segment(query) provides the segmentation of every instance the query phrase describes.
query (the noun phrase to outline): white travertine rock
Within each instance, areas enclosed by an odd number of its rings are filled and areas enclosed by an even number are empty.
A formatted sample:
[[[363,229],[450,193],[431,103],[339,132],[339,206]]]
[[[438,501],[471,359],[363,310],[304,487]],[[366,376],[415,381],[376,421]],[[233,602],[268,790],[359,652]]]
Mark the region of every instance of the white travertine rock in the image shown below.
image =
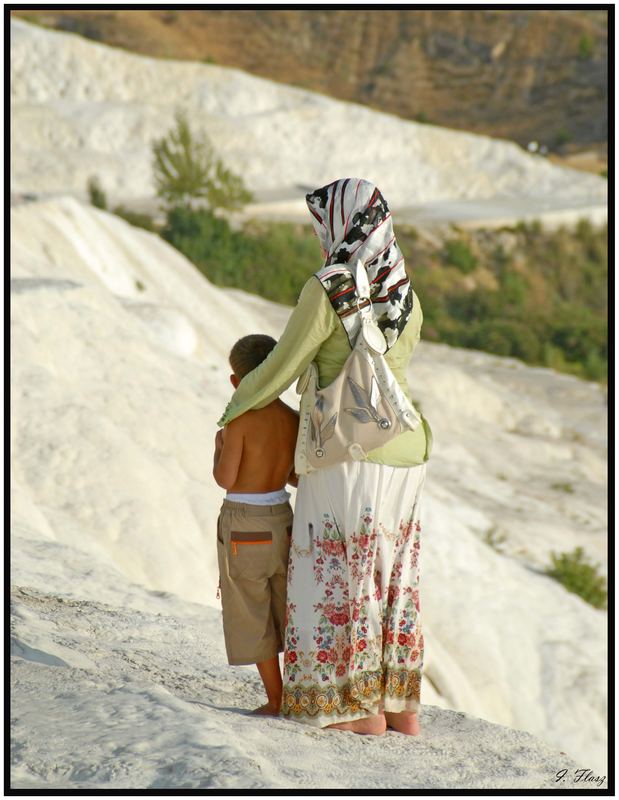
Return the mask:
[[[227,666],[218,611],[128,583],[122,575],[74,548],[36,539],[32,531],[20,533],[15,586],[11,597],[12,787],[27,790],[217,789],[360,788],[381,791],[389,789],[551,789],[606,788],[604,773],[586,772],[578,761],[526,733],[427,704],[420,713],[421,736],[411,738],[391,731],[380,737],[362,737],[339,731],[319,730],[281,719],[249,717],[246,710],[256,706],[262,690],[254,668]]]
[[[236,290],[211,286],[181,254],[152,234],[68,197],[13,208],[11,269],[13,582],[40,591],[114,606],[95,610],[94,627],[100,615],[114,620],[128,604],[181,618],[193,602],[215,607],[217,578],[214,528],[223,493],[210,477],[216,422],[231,393],[227,353],[238,336],[262,331],[278,337],[291,310]],[[579,544],[606,571],[605,397],[599,386],[493,355],[422,343],[414,356],[409,375],[413,394],[434,428],[435,448],[428,469],[422,534],[422,611],[428,648],[422,703],[448,707],[503,725],[522,728],[602,773],[606,732],[606,617],[542,573],[551,551],[569,551]],[[69,667],[86,670],[48,642],[75,647],[99,666],[106,658],[90,628],[83,635],[47,627],[44,639],[35,637],[38,621],[24,616],[17,658],[39,661],[39,665],[24,667],[16,690],[35,695],[51,678],[40,672],[40,657],[31,651],[49,652]],[[143,660],[139,642],[130,637],[120,649],[137,666],[136,681],[152,681],[141,700],[130,688],[135,714],[167,699],[157,677],[165,667]],[[71,673],[77,703],[115,702],[118,674]],[[516,429],[517,421],[531,415],[549,421],[557,435]],[[468,785],[482,785],[484,769],[474,775],[466,771],[472,752],[453,750],[453,765],[461,762]],[[211,647],[221,663],[221,632],[216,645],[196,642],[204,668],[210,670]],[[427,710],[428,717],[457,731],[463,718]],[[70,715],[52,695],[44,699],[49,713]],[[213,679],[217,685],[236,685],[226,668]],[[152,637],[165,640],[165,620],[157,623]],[[283,768],[273,780],[287,787],[290,773]],[[438,786],[439,773],[424,772],[423,780]],[[32,786],[23,759],[16,773]],[[479,724],[479,743],[494,730]],[[225,727],[226,746],[238,737]],[[88,770],[75,773],[88,786]],[[25,731],[34,719],[23,711]],[[385,760],[379,775],[390,781]],[[283,398],[297,402],[291,388]],[[195,611],[212,620],[214,611]],[[93,772],[95,786],[105,772]],[[110,784],[123,775],[109,772]]]
[[[307,220],[303,193],[346,175],[366,178],[379,186],[395,212],[396,221],[504,225],[519,219],[540,218],[552,226],[586,217],[598,223],[606,220],[607,181],[600,177],[557,166],[507,141],[421,124],[216,65],[148,58],[66,34],[11,20],[11,50],[12,190],[17,193],[72,193],[84,198],[89,177],[97,173],[106,192],[117,201],[146,200],[154,196],[151,163],[151,144],[172,126],[176,108],[187,109],[193,129],[206,131],[229,168],[241,175],[260,201],[246,209],[249,214]]]

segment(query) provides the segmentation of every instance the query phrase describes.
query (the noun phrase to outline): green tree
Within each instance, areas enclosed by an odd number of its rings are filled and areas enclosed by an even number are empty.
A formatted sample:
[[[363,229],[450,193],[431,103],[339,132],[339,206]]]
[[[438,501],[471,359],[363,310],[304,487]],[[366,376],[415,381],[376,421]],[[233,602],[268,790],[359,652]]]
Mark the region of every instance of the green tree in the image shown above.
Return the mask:
[[[153,142],[153,168],[157,194],[169,209],[176,207],[192,208],[200,199],[211,209],[221,208],[231,210],[241,208],[252,199],[252,195],[245,187],[241,178],[230,171],[216,154],[207,133],[197,134],[192,133],[186,112],[178,111],[175,118],[175,124],[164,137]]]

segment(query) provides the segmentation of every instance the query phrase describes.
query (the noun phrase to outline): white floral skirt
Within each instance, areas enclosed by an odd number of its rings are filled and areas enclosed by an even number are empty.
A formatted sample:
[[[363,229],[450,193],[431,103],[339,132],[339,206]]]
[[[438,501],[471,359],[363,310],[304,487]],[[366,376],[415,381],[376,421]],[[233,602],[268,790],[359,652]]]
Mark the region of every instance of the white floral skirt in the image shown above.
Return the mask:
[[[297,492],[289,566],[282,713],[289,718],[319,727],[360,718],[383,711],[417,711],[419,704],[423,651],[419,601],[420,507],[426,464],[408,468],[399,468],[365,462],[350,462],[301,476]]]

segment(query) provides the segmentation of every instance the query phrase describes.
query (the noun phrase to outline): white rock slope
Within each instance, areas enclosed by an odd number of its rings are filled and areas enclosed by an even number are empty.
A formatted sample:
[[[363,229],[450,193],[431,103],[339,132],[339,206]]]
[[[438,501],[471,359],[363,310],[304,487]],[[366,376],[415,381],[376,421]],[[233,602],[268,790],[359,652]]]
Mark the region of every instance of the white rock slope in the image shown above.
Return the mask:
[[[172,610],[178,600],[216,607],[215,523],[222,494],[210,477],[215,423],[230,394],[226,356],[236,337],[258,330],[278,335],[290,310],[238,292],[213,288],[184,258],[156,236],[134,229],[120,219],[65,198],[19,206],[12,211],[11,331],[12,339],[12,486],[14,583],[41,592],[102,601],[123,608],[118,572],[152,598],[164,592]],[[588,767],[604,772],[606,724],[606,616],[541,573],[551,550],[570,550],[578,544],[605,566],[605,399],[599,387],[504,359],[423,343],[413,361],[409,379],[437,438],[427,483],[422,556],[422,605],[428,651],[422,702],[466,712],[495,723],[529,731]],[[25,613],[21,617],[18,656],[40,650],[76,669],[97,669],[108,657],[89,650],[90,633],[79,634],[74,657],[63,625],[39,635],[39,621]],[[29,679],[48,680],[30,666]],[[136,639],[133,658],[140,658],[141,645]],[[571,494],[555,487],[570,483]],[[45,647],[50,638],[62,649]]]
[[[607,182],[600,177],[558,167],[523,151],[513,143],[411,122],[353,104],[257,78],[237,70],[205,64],[146,58],[91,42],[74,35],[50,31],[16,20],[11,23],[12,190],[16,192],[85,194],[88,177],[97,173],[108,193],[118,200],[147,200],[153,196],[150,144],[172,125],[175,108],[186,108],[196,129],[206,130],[228,165],[242,176],[261,201],[250,213],[307,218],[302,193],[345,175],[374,180],[401,218],[411,221],[493,221],[501,224],[521,218],[541,217],[552,223],[571,221],[582,215],[601,222],[606,218]]]
[[[491,724],[460,713],[425,705],[422,715],[423,735],[414,740],[391,732],[374,741],[347,733],[320,731],[282,720],[250,718],[243,711],[254,706],[260,690],[257,672],[248,668],[229,668],[225,660],[219,612],[128,583],[122,575],[69,546],[19,537],[20,554],[14,578],[20,585],[12,594],[11,644],[12,706],[12,787],[24,790],[223,789],[370,788],[378,793],[391,788],[581,788],[577,762],[526,733]]]

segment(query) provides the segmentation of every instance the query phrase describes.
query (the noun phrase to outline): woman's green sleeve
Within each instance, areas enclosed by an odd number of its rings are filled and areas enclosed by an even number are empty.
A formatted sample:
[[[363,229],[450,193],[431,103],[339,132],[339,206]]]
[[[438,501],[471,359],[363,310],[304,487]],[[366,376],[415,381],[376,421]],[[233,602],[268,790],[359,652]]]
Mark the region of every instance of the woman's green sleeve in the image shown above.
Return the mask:
[[[316,355],[322,343],[328,338],[339,323],[326,294],[319,281],[312,276],[303,288],[298,301],[277,344],[265,360],[242,379],[218,424],[223,426],[250,409],[264,407],[275,399],[293,383],[305,370]]]

